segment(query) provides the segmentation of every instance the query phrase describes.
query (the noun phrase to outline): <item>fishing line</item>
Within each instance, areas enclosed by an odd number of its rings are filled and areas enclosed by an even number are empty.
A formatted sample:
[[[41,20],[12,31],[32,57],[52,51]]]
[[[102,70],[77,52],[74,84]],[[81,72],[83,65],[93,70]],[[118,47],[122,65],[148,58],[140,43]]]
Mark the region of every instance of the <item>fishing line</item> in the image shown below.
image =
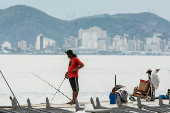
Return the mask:
[[[55,87],[48,82],[36,75],[32,73],[32,74],[40,79],[46,83],[50,86],[57,90],[57,91],[70,100],[72,100],[70,98],[60,91]]]
[[[52,102],[57,93],[58,92],[56,92],[52,99],[50,103]],[[59,90],[65,79],[65,77],[58,89]]]

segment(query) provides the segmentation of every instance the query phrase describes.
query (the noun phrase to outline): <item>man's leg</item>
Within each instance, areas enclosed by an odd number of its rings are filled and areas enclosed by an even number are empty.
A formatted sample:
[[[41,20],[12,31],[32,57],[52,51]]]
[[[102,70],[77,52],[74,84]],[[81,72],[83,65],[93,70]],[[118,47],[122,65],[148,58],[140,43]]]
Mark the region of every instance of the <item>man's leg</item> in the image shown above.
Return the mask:
[[[70,84],[73,91],[72,95],[72,99],[70,103],[74,101],[74,79],[73,78],[69,78]]]
[[[78,95],[78,91],[73,91],[73,99],[72,99],[75,103],[75,99],[76,99]]]
[[[74,96],[73,101],[75,102],[76,97],[77,98],[79,91],[79,90],[78,77],[75,77],[75,81],[76,87],[75,85],[76,89],[75,87],[76,90],[72,93],[74,93]]]
[[[70,78],[70,82],[73,92],[72,98],[72,102],[75,102],[76,97],[77,98],[79,90],[78,79],[78,77],[72,77],[74,78]]]

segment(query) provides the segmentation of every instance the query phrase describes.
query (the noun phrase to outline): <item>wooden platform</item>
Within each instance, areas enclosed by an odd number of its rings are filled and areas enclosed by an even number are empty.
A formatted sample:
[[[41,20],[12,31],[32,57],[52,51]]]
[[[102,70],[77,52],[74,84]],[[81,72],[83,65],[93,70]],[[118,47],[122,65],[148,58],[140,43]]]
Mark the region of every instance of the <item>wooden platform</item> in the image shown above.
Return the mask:
[[[68,110],[75,111],[75,105],[63,104],[51,104],[51,107],[55,107],[64,109]],[[157,99],[154,101],[146,101],[143,99],[141,99],[142,104],[150,106],[158,106],[159,102],[159,100]],[[117,104],[110,104],[110,102],[108,101],[101,101],[101,106],[109,107],[110,108],[115,108],[113,107],[117,108]],[[44,109],[46,108],[46,104],[44,103],[40,103],[42,104],[32,104],[32,107],[35,108],[40,109]],[[89,107],[90,103],[91,102],[79,102],[80,106],[80,107],[85,108]],[[127,106],[137,108],[137,101],[133,101],[135,102],[130,102],[125,105]],[[0,108],[3,108],[8,109],[12,107],[10,106],[0,106]],[[165,104],[169,104],[169,100],[163,100],[164,105]],[[25,105],[21,105],[21,107],[26,107],[28,106],[26,103]]]

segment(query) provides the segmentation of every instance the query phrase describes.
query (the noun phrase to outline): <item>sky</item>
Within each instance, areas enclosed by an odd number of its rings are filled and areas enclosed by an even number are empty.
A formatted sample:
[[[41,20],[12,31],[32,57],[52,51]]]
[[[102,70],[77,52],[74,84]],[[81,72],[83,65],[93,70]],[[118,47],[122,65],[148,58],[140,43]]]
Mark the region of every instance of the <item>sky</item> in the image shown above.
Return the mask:
[[[170,10],[169,3],[170,5],[170,0],[0,0],[0,9],[4,9],[10,7],[10,6],[21,5],[25,5],[33,7],[42,11],[46,13],[51,16],[61,19],[66,20],[71,20],[82,17],[87,16],[91,16],[101,14],[108,14],[112,15],[122,13],[136,13],[147,12],[151,12],[165,19],[170,21]]]

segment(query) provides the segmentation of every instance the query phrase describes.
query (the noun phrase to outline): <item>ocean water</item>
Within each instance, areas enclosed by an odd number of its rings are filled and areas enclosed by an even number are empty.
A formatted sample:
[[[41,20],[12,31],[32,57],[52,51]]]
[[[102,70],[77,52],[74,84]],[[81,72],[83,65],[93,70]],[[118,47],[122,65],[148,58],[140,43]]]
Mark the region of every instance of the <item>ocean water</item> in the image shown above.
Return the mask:
[[[160,85],[157,91],[156,90],[156,95],[166,95],[168,87],[170,90],[170,56],[122,56],[100,55],[79,55],[78,58],[84,63],[85,67],[79,70],[79,84],[80,90],[78,100],[84,102],[89,102],[91,97],[98,97],[102,101],[109,101],[109,94],[112,90],[115,84],[115,75],[117,75],[117,84],[125,85],[129,90],[129,94],[133,92],[134,87],[138,86],[140,79],[148,80],[148,76],[146,73],[147,69],[157,68],[161,69],[158,75],[160,79]],[[51,102],[56,90],[32,74],[37,75],[47,81],[54,86],[58,88],[63,80],[68,67],[69,60],[66,55],[0,55],[0,69],[4,75],[12,90],[16,96],[20,104],[27,104],[27,98],[29,98],[32,104],[46,103],[45,102],[47,96]],[[0,74],[0,106],[11,105],[11,102],[9,98],[12,95],[2,76]],[[66,79],[60,89],[61,93],[62,92],[70,98],[72,98],[72,91],[68,80]],[[58,104],[65,103],[69,101],[66,97],[59,93],[57,93],[52,103]]]

